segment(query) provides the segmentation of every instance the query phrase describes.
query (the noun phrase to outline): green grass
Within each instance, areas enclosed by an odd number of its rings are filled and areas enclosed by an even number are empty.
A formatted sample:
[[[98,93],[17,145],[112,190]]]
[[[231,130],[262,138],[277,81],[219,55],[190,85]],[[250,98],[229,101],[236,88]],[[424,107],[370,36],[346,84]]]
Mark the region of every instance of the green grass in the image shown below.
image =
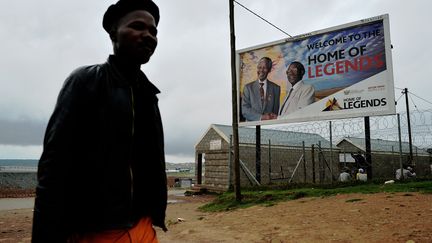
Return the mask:
[[[298,199],[308,197],[325,197],[340,194],[359,193],[363,193],[367,194],[383,192],[391,193],[402,192],[406,193],[403,195],[409,196],[411,192],[432,193],[432,181],[411,181],[407,182],[397,182],[393,184],[386,184],[374,182],[368,183],[352,183],[348,184],[338,183],[326,185],[302,185],[290,184],[248,188],[242,188],[241,192],[242,198],[240,202],[235,200],[235,195],[232,191],[221,194],[213,201],[199,208],[202,210],[209,212],[233,210],[236,209],[250,207],[255,205],[272,206],[278,202]]]

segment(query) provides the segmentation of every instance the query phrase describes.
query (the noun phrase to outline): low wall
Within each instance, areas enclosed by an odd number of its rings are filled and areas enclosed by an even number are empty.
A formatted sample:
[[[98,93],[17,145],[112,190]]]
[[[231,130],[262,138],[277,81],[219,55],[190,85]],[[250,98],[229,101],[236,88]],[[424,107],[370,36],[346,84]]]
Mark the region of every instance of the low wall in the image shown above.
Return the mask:
[[[0,188],[3,189],[7,188],[12,189],[33,189],[36,187],[37,183],[36,172],[1,172],[0,175]]]

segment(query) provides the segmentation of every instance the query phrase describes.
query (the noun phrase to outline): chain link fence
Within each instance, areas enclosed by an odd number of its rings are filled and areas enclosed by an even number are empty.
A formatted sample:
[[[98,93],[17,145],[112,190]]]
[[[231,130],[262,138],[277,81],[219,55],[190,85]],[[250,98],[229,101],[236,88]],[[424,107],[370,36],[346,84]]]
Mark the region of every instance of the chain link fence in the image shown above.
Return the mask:
[[[296,132],[291,136],[298,136],[297,141],[298,146],[290,146],[282,144],[274,144],[271,139],[267,142],[261,142],[261,149],[257,151],[255,144],[243,143],[239,145],[240,150],[241,170],[244,174],[242,184],[247,185],[257,184],[251,177],[255,177],[260,184],[268,184],[282,182],[313,183],[325,183],[336,181],[341,171],[348,168],[354,178],[359,168],[366,169],[369,178],[386,180],[395,178],[395,171],[403,165],[412,165],[418,177],[430,177],[432,170],[432,158],[430,152],[432,152],[432,110],[417,110],[410,113],[413,158],[410,160],[407,112],[400,113],[401,140],[399,144],[398,122],[396,115],[386,116],[370,117],[371,158],[369,162],[365,157],[365,131],[364,118],[343,119],[339,120],[310,122],[273,126],[269,129]],[[313,141],[308,140],[303,146],[302,136],[306,134],[317,134],[321,136],[322,140],[317,139]],[[359,153],[364,157],[360,160],[356,157]]]

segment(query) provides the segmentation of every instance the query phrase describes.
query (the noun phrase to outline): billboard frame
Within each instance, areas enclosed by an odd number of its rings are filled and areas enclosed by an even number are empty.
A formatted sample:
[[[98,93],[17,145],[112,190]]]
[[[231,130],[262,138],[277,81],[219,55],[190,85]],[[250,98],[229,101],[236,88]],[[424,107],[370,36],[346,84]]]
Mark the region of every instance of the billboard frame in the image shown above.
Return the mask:
[[[394,102],[394,91],[393,68],[391,50],[389,23],[389,15],[386,14],[381,15],[331,27],[291,37],[242,49],[236,51],[236,68],[237,101],[238,115],[237,119],[239,126],[244,126],[267,125],[293,123],[299,122],[327,120],[371,116],[391,115],[396,113],[396,108]],[[386,101],[385,109],[377,110],[370,109],[361,111],[355,111],[350,113],[341,111],[335,112],[336,114],[316,116],[312,115],[304,116],[299,116],[291,118],[278,119],[254,121],[241,121],[241,88],[245,86],[247,83],[241,84],[240,78],[242,74],[240,69],[241,55],[245,53],[251,52],[262,49],[285,44],[290,42],[293,43],[326,34],[340,32],[352,28],[371,25],[375,23],[380,23],[382,20],[385,57],[385,69],[380,73],[384,73]],[[365,81],[365,79],[356,82],[359,83]],[[283,100],[283,95],[281,94],[279,98]],[[329,97],[335,94],[332,94],[321,99]],[[345,88],[351,87],[350,85]]]

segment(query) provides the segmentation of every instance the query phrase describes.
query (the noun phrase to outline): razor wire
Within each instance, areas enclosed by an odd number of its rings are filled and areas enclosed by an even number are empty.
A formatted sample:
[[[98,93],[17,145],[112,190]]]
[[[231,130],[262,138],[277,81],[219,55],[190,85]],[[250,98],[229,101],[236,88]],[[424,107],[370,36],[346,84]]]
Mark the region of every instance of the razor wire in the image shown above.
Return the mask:
[[[332,140],[333,144],[337,144],[341,139],[349,137],[364,138],[365,136],[364,118],[348,118],[350,119],[329,120],[287,124],[270,127],[271,129],[296,132],[311,133],[318,134],[328,140],[330,140],[330,121],[332,125]],[[412,140],[412,144],[420,148],[432,148],[432,110],[415,110],[410,112],[410,116]],[[396,115],[390,115],[386,116],[378,116],[370,117],[370,135],[371,139],[379,139],[391,141],[398,141],[398,127]],[[409,138],[408,131],[408,120],[406,112],[400,112],[400,121],[402,142],[408,142]]]

